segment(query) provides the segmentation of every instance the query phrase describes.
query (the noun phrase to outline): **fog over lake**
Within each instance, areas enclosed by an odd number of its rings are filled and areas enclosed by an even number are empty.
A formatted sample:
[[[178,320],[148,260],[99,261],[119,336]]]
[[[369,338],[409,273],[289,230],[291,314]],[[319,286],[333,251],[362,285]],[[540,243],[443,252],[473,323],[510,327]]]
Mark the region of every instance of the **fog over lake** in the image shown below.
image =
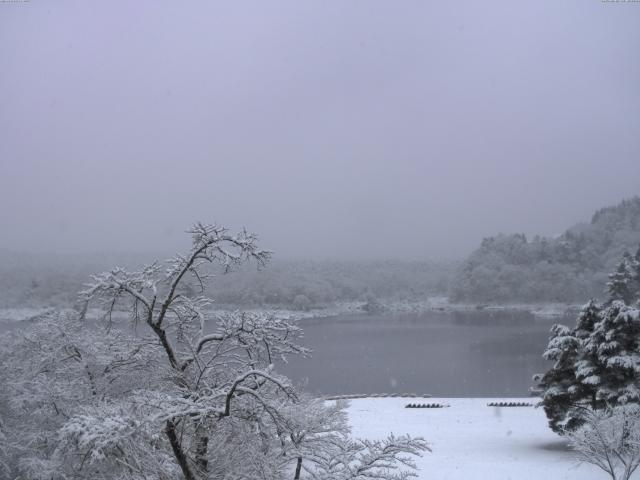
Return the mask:
[[[479,0],[168,1],[0,0],[0,443],[0,479],[181,480],[397,480],[415,477],[419,480],[594,480],[619,460],[626,474],[609,471],[610,478],[631,480],[640,457],[640,0]],[[582,445],[588,464],[578,471],[574,460]]]

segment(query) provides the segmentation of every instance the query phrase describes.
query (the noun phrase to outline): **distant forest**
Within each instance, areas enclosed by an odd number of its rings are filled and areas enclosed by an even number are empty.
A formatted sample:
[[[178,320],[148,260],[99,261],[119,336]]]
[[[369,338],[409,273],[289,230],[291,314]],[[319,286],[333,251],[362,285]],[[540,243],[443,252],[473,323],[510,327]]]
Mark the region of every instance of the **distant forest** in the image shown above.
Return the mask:
[[[595,212],[590,223],[573,226],[557,238],[527,237],[523,234],[501,235],[484,239],[479,247],[464,262],[356,261],[291,261],[275,260],[261,271],[249,267],[213,279],[211,292],[217,304],[224,306],[283,308],[302,310],[325,307],[341,302],[403,302],[422,301],[434,296],[449,296],[453,302],[484,303],[547,302],[586,302],[590,297],[602,298],[608,273],[613,272],[624,250],[635,253],[640,243],[640,196]],[[29,255],[0,251],[0,308],[27,307],[69,307],[74,305],[78,292],[90,276],[117,265],[132,269],[154,260],[162,261],[171,255]]]
[[[451,300],[462,302],[546,302],[587,301],[590,297],[602,298],[608,273],[612,272],[624,251],[635,253],[640,243],[640,197],[634,197],[615,206],[604,208],[594,214],[590,223],[574,225],[557,238],[545,238],[537,236],[529,239],[524,234],[500,235],[484,239],[480,245],[459,268],[451,284]]]
[[[281,261],[276,256],[274,261],[259,271],[251,267],[215,277],[211,282],[211,294],[218,305],[278,308],[305,310],[316,307],[321,308],[340,302],[369,302],[373,300],[404,301],[422,300],[435,295],[445,295],[458,264],[450,262],[361,261]],[[162,261],[170,255],[147,256],[119,255],[97,256],[57,256],[31,255],[0,252],[0,308],[31,307],[71,307],[76,301],[78,292],[91,274],[99,273],[116,265],[133,269],[156,259]],[[196,284],[189,287],[197,289]]]

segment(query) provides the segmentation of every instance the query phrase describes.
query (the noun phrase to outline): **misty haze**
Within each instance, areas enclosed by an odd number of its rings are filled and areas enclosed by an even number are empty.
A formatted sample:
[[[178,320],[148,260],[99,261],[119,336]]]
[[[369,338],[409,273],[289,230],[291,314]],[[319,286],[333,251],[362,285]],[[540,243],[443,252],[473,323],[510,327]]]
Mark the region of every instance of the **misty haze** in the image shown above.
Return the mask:
[[[0,479],[15,480],[374,480],[636,479],[640,457],[640,2],[623,0],[403,2],[349,0],[317,2],[151,2],[0,0],[0,397]]]

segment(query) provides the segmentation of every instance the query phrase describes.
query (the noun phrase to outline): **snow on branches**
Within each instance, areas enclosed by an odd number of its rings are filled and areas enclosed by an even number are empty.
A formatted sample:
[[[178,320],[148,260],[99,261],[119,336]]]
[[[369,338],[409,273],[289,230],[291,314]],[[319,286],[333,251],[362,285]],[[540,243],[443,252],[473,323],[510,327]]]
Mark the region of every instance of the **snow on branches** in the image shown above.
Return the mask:
[[[310,352],[299,344],[303,331],[292,321],[270,315],[238,312],[214,315],[207,292],[208,280],[217,269],[225,272],[249,260],[261,267],[270,259],[270,253],[257,248],[257,237],[244,231],[232,236],[224,227],[196,223],[189,232],[193,240],[190,250],[167,261],[165,265],[155,262],[132,272],[120,267],[94,276],[80,295],[86,312],[89,303],[100,305],[106,312],[107,326],[96,325],[71,312],[63,318],[52,314],[23,334],[15,333],[2,346],[4,392],[0,392],[0,415],[9,419],[0,426],[0,451],[17,460],[1,466],[15,477],[54,479],[78,478],[142,480],[147,478],[198,480],[212,478],[280,480],[286,477],[325,480],[401,479],[409,475],[402,467],[413,467],[410,457],[427,449],[423,440],[392,436],[380,442],[349,439],[344,403],[331,405],[299,393],[287,378],[277,373],[274,365],[293,356],[304,356]],[[124,308],[129,311],[134,329],[126,333],[113,320],[112,312]]]
[[[559,325],[553,327],[547,348],[543,355],[546,359],[555,361],[553,367],[541,377],[540,382],[543,392],[543,405],[552,429],[560,433],[575,429],[584,423],[585,412],[632,403],[640,404],[640,311],[637,305],[640,293],[635,287],[625,290],[625,300],[618,287],[632,283],[620,281],[615,291],[610,289],[610,298],[603,306],[591,300],[578,316],[574,329]],[[632,270],[627,264],[638,267],[626,253],[620,264],[631,276]],[[621,278],[620,274],[612,274],[612,278]]]
[[[598,411],[590,412],[586,415],[584,425],[576,431],[568,432],[568,437],[571,445],[581,461],[593,464],[609,474],[612,480],[629,480],[634,472],[640,465],[640,407],[636,405],[626,405]]]
[[[412,470],[416,468],[412,456],[419,456],[430,448],[422,438],[415,439],[408,436],[401,436],[397,437],[392,434],[385,439],[373,441],[367,440],[351,440],[337,444],[334,448],[325,453],[324,462],[320,463],[321,467],[319,472],[315,473],[312,477],[318,480],[362,480],[373,479],[402,480],[417,476]],[[410,468],[402,470],[402,466]]]

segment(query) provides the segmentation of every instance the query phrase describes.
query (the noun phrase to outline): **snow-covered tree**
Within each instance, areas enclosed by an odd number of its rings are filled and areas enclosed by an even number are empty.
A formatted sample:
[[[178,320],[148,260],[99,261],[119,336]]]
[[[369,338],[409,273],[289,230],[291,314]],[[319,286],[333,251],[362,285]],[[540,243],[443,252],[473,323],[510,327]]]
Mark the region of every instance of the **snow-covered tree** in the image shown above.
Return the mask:
[[[398,436],[390,435],[383,440],[365,440],[359,439],[349,440],[336,444],[334,448],[321,453],[324,457],[317,464],[319,468],[310,476],[315,480],[372,480],[376,479],[395,480],[404,480],[411,477],[416,477],[413,457],[418,456],[424,451],[429,449],[425,441],[421,439],[415,439],[408,436]]]
[[[602,310],[592,301],[584,307],[573,330],[561,325],[554,326],[544,357],[554,361],[554,365],[541,377],[542,403],[552,429],[558,433],[575,428],[583,422],[584,412],[628,403],[640,403],[640,310],[616,301]]]
[[[595,465],[610,475],[612,480],[629,480],[640,464],[640,407],[636,405],[627,405],[605,410],[594,411],[587,414],[583,426],[576,430],[567,432],[572,447],[581,461]]]
[[[594,384],[600,381],[598,374],[599,364],[593,361],[593,355],[586,354],[584,347],[585,341],[590,338],[596,325],[601,319],[601,307],[592,299],[582,310],[577,319],[576,326],[572,329],[562,325],[553,325],[551,332],[551,336],[546,350],[543,355],[545,359],[554,361],[554,365],[539,379],[539,386],[542,391],[542,405],[549,420],[550,427],[558,433],[577,427],[581,422],[581,412],[583,407],[597,408],[595,394],[596,388]]]
[[[212,470],[219,470],[218,459],[211,456],[211,445],[215,446],[221,440],[216,437],[223,428],[221,424],[236,425],[239,430],[250,429],[264,439],[259,449],[267,458],[281,426],[280,406],[284,402],[296,400],[296,394],[288,380],[273,371],[273,361],[291,354],[305,354],[305,349],[296,343],[301,330],[291,322],[270,316],[234,313],[221,317],[212,332],[207,322],[206,308],[212,301],[204,295],[209,277],[205,265],[220,265],[225,272],[251,259],[262,267],[269,259],[270,253],[258,248],[255,235],[244,232],[231,236],[224,227],[197,223],[189,232],[192,236],[192,249],[185,255],[179,255],[170,260],[165,270],[155,263],[133,273],[119,268],[93,277],[93,282],[81,293],[87,301],[99,301],[110,313],[120,301],[128,302],[135,323],[146,327],[154,337],[162,360],[158,361],[157,368],[165,370],[166,382],[160,391],[140,391],[131,396],[127,410],[135,412],[135,418],[153,426],[169,443],[174,459],[186,480],[206,478]],[[195,297],[182,293],[189,278],[199,286],[201,294]],[[92,414],[86,413],[77,425],[91,424]],[[95,441],[83,444],[91,451],[102,448]],[[81,428],[69,428],[70,433],[81,438],[84,434]],[[252,463],[258,469],[265,468],[260,458],[253,458]],[[96,432],[91,438],[108,441]],[[104,455],[100,452],[92,457],[100,460]],[[234,445],[242,451],[251,446]],[[252,476],[255,472],[246,472],[242,475]],[[117,434],[107,430],[106,436]],[[232,476],[238,472],[225,472]]]
[[[554,366],[541,377],[539,385],[543,392],[542,397],[542,403],[551,428],[555,431],[562,431],[567,423],[572,423],[576,420],[569,413],[572,407],[578,400],[578,395],[575,371],[575,366],[578,356],[579,341],[570,329],[561,325],[554,325],[547,349],[544,353],[545,359],[554,361]]]
[[[640,403],[640,308],[626,305],[624,301],[615,299],[615,292],[621,293],[621,288],[611,289],[612,298],[602,307],[592,301],[584,307],[573,330],[563,326],[555,326],[544,357],[555,362],[551,369],[541,377],[542,402],[552,429],[559,433],[574,429],[583,423],[585,412],[631,403]],[[632,280],[631,271],[626,266],[631,265],[630,256],[625,254],[620,264],[625,266],[628,278]],[[633,285],[633,281],[617,283],[619,287]],[[638,297],[626,299],[630,302]]]
[[[591,358],[594,372],[581,382],[588,382],[592,378],[591,384],[596,387],[595,396],[597,400],[609,405],[625,404],[631,402],[640,403],[640,309],[629,307],[619,301],[615,301],[603,311],[601,320],[595,324],[593,332],[585,341],[583,347],[585,355]]]
[[[251,259],[263,266],[270,255],[257,247],[255,234],[230,235],[224,227],[196,224],[190,232],[193,243],[189,252],[171,259],[163,269],[157,262],[133,271],[117,268],[95,276],[81,295],[85,307],[61,315],[51,312],[24,331],[14,332],[2,340],[0,380],[4,387],[0,395],[0,468],[10,472],[9,478],[60,480],[74,478],[142,480],[147,478],[198,480],[214,478],[253,480],[278,480],[288,477],[328,478],[335,469],[335,479],[402,478],[408,474],[398,467],[412,465],[407,456],[423,452],[424,440],[393,436],[379,443],[349,439],[343,404],[333,406],[302,396],[274,367],[275,360],[308,353],[298,342],[302,332],[294,322],[269,315],[236,312],[213,316],[205,292],[215,264],[224,272]],[[101,326],[84,319],[88,303],[101,305],[105,313]],[[116,318],[123,307],[129,314],[133,329],[121,330]],[[339,468],[330,458],[341,459]]]
[[[604,408],[605,403],[597,394],[598,386],[608,374],[598,355],[597,346],[598,342],[594,340],[594,333],[602,321],[603,308],[592,299],[583,309],[577,320],[573,333],[579,342],[577,356],[574,365],[574,373],[576,381],[574,388],[576,398],[581,400],[574,405],[572,416],[580,423],[581,407],[587,405],[592,409]],[[577,414],[575,408],[579,409]]]
[[[628,305],[637,299],[637,290],[636,269],[634,264],[635,259],[626,251],[618,264],[615,271],[609,275],[609,280],[607,283],[607,291],[609,302],[618,301],[622,301]]]
[[[346,414],[347,401],[328,402],[307,397],[301,402],[288,408],[285,412],[288,434],[288,455],[297,459],[293,479],[306,478],[317,480],[348,480],[383,479],[391,480],[408,478],[416,475],[411,471],[416,468],[410,457],[419,455],[430,448],[422,438],[412,438],[408,436],[388,436],[385,440],[371,441],[349,438],[349,431]],[[405,470],[400,467],[410,467]]]
[[[321,399],[305,396],[296,404],[291,405],[283,412],[288,434],[283,443],[288,446],[288,455],[295,458],[295,467],[294,480],[298,480],[301,476],[303,469],[313,474],[318,466],[323,464],[324,457],[322,454],[335,445],[347,441],[348,428],[345,408],[347,403],[341,399],[335,402],[325,402]]]
[[[633,293],[633,299],[637,300],[640,299],[640,245],[635,254],[630,261],[630,269],[632,274],[633,282],[632,295]]]
[[[76,457],[68,457],[59,450],[60,432],[68,420],[81,410],[102,407],[127,396],[132,388],[150,388],[155,378],[152,364],[154,349],[147,340],[112,328],[108,333],[100,331],[78,320],[72,311],[64,313],[49,312],[29,325],[3,336],[0,346],[2,367],[0,376],[3,388],[0,392],[0,416],[3,426],[5,462],[13,475],[6,478],[58,479],[73,471]]]

